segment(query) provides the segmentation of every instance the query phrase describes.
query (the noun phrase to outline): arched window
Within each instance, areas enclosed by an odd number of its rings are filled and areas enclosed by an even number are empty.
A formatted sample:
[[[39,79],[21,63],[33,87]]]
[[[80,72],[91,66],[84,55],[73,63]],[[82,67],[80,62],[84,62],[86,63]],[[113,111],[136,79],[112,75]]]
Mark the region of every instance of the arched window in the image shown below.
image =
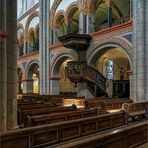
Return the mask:
[[[114,76],[114,64],[112,60],[108,60],[106,63],[106,78],[109,80],[113,80]]]

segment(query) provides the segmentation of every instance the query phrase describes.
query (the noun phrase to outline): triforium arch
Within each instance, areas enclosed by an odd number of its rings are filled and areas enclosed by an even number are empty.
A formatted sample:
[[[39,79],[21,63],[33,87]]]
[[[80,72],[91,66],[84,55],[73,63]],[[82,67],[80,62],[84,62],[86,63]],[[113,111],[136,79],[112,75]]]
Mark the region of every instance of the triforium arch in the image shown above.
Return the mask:
[[[109,96],[109,97],[113,97],[117,96],[122,98],[123,97],[130,97],[130,87],[132,82],[130,81],[131,79],[130,74],[132,70],[133,61],[131,53],[133,52],[127,48],[126,44],[115,43],[111,42],[107,42],[99,45],[94,48],[87,58],[88,60],[88,65],[92,66],[98,70],[107,80],[106,87],[106,91]],[[132,50],[131,46],[130,49],[131,50]]]
[[[25,38],[26,42],[28,38],[28,32],[29,26],[33,18],[38,17],[39,17],[39,12],[38,11],[34,11],[34,12],[30,14],[27,20],[25,28]]]
[[[67,20],[66,18],[67,23],[66,21],[68,28],[67,26],[68,31],[66,32],[71,33],[78,33],[79,29],[79,12],[78,3],[76,2],[74,2],[70,4],[65,11],[65,13]]]
[[[67,32],[66,23],[66,19],[65,12],[62,10],[61,10],[57,12],[54,18],[53,27],[55,30],[56,28],[56,32],[58,35],[59,36],[65,35]]]
[[[23,81],[23,89],[25,92],[26,93],[39,93],[39,62],[36,58],[35,60],[32,60],[28,62],[26,67],[25,69],[25,73]]]
[[[61,2],[63,0],[54,0],[54,2],[51,8],[51,22],[53,22],[55,14],[56,11],[58,6]]]
[[[88,10],[94,13],[94,22],[95,26],[94,26],[96,31],[119,24],[126,22],[130,19],[130,0],[123,0],[125,1],[117,0],[94,0],[92,1],[88,1]]]
[[[51,94],[59,94],[61,92],[76,92],[76,91],[73,87],[73,85],[67,77],[66,72],[66,70],[67,62],[70,61],[77,59],[73,56],[67,53],[62,53],[60,54],[54,58],[53,63],[52,61],[51,74]]]
[[[117,0],[96,0],[90,1],[92,0],[86,0],[86,4],[89,9],[90,10],[95,11],[99,5],[103,4],[107,6],[107,7],[111,6],[116,10],[114,11],[118,11],[119,15],[121,16],[125,15],[123,14],[128,12],[124,12],[126,10],[122,8],[127,8],[128,6],[128,10],[129,12],[130,6],[129,8],[130,2],[130,0],[123,0],[125,1]],[[125,6],[127,7],[124,7]]]

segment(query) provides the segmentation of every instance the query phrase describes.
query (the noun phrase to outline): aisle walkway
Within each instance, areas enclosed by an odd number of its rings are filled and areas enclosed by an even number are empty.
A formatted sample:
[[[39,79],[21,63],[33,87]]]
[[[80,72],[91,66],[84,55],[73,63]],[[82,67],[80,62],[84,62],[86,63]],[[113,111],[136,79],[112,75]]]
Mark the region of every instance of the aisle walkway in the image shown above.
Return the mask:
[[[136,148],[148,148],[148,142],[144,144]]]

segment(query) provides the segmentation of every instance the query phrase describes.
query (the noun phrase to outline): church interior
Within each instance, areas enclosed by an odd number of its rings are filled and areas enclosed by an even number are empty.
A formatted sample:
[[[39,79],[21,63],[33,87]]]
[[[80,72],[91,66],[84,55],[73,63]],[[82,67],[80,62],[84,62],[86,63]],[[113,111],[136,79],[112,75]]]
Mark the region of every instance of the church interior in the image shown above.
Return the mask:
[[[78,148],[82,147],[91,148],[148,148],[148,49],[148,0],[12,0],[0,0],[0,148]]]

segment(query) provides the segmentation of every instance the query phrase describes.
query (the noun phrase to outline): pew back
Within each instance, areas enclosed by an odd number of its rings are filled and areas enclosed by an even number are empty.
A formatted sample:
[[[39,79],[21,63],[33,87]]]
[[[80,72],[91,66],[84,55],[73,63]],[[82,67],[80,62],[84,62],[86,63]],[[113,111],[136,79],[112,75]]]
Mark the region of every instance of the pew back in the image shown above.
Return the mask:
[[[50,124],[42,126],[33,127],[9,132],[1,135],[1,144],[2,148],[4,148],[9,147],[9,148],[17,146],[23,148],[33,147],[37,147],[50,146],[54,144],[83,136],[94,133],[109,129],[120,126],[122,126],[125,124],[124,121],[124,112],[120,112],[122,113],[114,113],[110,114],[91,117],[69,121],[62,122],[53,124]]]

